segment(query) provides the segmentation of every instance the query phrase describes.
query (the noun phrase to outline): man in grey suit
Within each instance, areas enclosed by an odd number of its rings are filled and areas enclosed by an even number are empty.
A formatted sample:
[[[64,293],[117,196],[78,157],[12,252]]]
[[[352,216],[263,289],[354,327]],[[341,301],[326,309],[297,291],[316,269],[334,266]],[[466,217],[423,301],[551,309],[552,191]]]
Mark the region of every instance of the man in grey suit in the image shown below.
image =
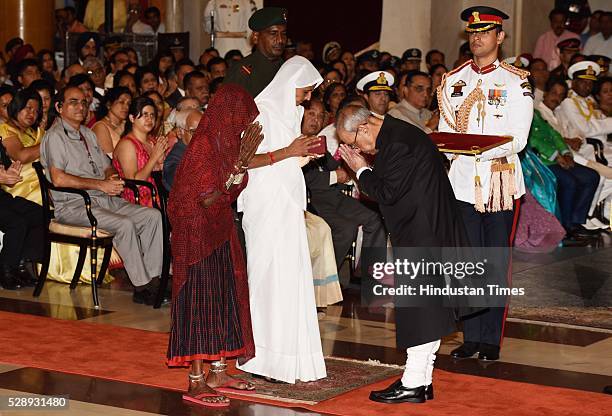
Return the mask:
[[[109,159],[98,145],[95,134],[89,129],[82,125],[84,118],[83,109],[87,104],[84,94],[77,87],[69,87],[57,94],[55,106],[59,116],[42,140],[40,160],[46,171],[47,178],[57,187],[69,187],[86,190],[91,198],[93,214],[98,221],[98,227],[114,234],[113,244],[121,256],[130,279],[135,288],[133,300],[137,303],[153,304],[155,299],[162,267],[163,251],[162,219],[159,210],[129,203],[118,196],[122,192],[124,183],[118,176]],[[80,196],[66,193],[52,192],[56,218],[59,222],[72,225],[86,226],[90,224],[84,208],[84,201]]]

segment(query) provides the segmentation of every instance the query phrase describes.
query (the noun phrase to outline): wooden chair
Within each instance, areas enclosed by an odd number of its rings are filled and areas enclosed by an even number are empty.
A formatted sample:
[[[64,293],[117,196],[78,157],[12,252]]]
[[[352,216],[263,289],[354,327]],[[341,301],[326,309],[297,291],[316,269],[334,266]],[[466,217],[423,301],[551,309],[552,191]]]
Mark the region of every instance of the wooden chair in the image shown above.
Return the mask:
[[[165,278],[161,282],[158,298],[153,308],[159,308],[163,300],[163,295],[169,282],[170,272],[170,267],[172,258],[171,247],[171,226],[168,215],[168,205],[169,192],[164,186],[162,178],[162,171],[156,171],[152,173],[152,177],[157,185],[160,204],[160,209],[162,213],[162,220],[164,240],[163,243],[164,244],[163,249],[164,256],[162,268],[162,274]]]
[[[162,273],[160,277],[160,284],[156,300],[154,304],[154,308],[160,308],[164,298],[164,294],[168,285],[171,259],[170,244],[170,231],[167,213],[167,200],[168,194],[161,182],[161,172],[153,172],[152,176],[156,184],[156,187],[147,181],[128,179],[122,178],[127,188],[131,189],[134,193],[136,204],[139,204],[139,192],[138,187],[141,186],[148,188],[151,193],[154,208],[158,209],[161,213],[162,219],[163,247]]]
[[[80,247],[79,255],[76,267],[70,286],[71,291],[76,288],[83,268],[88,247],[90,251],[91,267],[91,284],[94,307],[99,309],[99,301],[97,291],[97,285],[101,284],[106,273],[111,256],[113,234],[97,228],[97,220],[91,210],[91,199],[86,191],[73,188],[61,187],[56,187],[46,178],[42,165],[38,162],[34,162],[33,166],[37,174],[41,188],[43,212],[45,226],[44,231],[44,258],[33,295],[37,297],[41,294],[48,272],[52,242],[74,244]],[[61,223],[54,219],[54,211],[50,191],[74,194],[81,196],[84,200],[86,213],[90,223],[90,227]],[[97,265],[97,251],[99,247],[104,249],[104,257],[98,274],[96,277]]]
[[[351,245],[351,251],[347,254],[346,258],[349,262],[350,274],[350,281],[356,281],[355,271],[357,267],[356,261],[357,249],[357,244],[358,232],[357,232],[353,241]],[[349,184],[345,184],[343,189],[341,192],[347,196],[353,198],[353,192],[354,186]]]

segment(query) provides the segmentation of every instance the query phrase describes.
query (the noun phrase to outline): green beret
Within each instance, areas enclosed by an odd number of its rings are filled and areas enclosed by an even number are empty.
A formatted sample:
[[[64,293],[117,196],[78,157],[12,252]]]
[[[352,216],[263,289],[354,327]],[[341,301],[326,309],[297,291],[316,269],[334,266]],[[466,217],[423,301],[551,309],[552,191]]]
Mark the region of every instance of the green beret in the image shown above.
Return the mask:
[[[264,8],[256,10],[250,18],[248,22],[249,28],[253,31],[260,31],[275,25],[287,25],[287,9],[278,7],[264,7]]]

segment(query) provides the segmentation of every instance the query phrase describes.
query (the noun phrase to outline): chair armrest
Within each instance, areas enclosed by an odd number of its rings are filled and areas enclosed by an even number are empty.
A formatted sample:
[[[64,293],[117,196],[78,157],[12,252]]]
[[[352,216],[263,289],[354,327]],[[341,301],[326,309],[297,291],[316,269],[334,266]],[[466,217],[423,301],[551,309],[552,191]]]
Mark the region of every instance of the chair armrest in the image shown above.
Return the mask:
[[[157,192],[155,186],[149,182],[140,180],[132,179],[121,178],[124,182],[125,187],[127,187],[133,191],[137,202],[139,199],[139,192],[138,187],[141,186],[148,188],[150,191],[154,206],[158,207],[157,206]]]
[[[51,184],[49,186],[50,190],[57,192],[69,193],[79,195],[83,198],[85,204],[85,208],[87,216],[92,227],[97,227],[97,220],[93,214],[91,210],[91,198],[88,193],[84,190],[74,188],[66,187],[57,187]]]
[[[36,172],[41,188],[43,203],[43,209],[47,211],[45,215],[45,220],[46,222],[50,221],[50,217],[48,213],[50,212],[50,197],[48,191],[50,190],[58,192],[69,193],[79,195],[83,198],[85,205],[86,213],[92,228],[92,235],[95,236],[95,229],[97,226],[97,220],[91,210],[91,199],[88,193],[84,190],[68,187],[55,187],[52,182],[47,179],[44,173],[44,169],[40,161],[34,161],[32,164]]]

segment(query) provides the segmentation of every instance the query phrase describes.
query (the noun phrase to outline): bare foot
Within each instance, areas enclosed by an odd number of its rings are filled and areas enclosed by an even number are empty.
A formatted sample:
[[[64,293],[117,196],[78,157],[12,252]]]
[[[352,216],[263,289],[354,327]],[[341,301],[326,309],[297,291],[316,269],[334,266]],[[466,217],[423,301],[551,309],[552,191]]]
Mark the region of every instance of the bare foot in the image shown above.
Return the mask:
[[[199,380],[190,380],[188,391],[186,395],[199,400],[206,403],[229,403],[229,398],[225,397],[225,396],[218,393],[206,384],[204,377]]]
[[[212,388],[225,387],[232,388],[238,390],[245,390],[250,391],[255,389],[255,387],[252,383],[239,379],[230,376],[225,372],[213,373],[215,372],[210,371],[207,376],[206,380],[206,384]]]

